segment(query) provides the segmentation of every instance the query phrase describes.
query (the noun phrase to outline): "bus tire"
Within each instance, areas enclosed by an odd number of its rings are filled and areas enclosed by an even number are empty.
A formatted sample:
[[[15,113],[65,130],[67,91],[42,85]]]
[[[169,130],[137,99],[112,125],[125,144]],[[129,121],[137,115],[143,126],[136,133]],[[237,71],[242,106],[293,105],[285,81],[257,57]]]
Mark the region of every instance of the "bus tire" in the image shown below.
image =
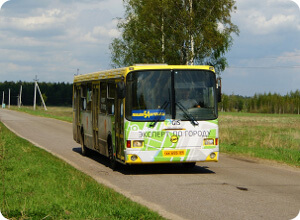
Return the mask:
[[[108,145],[108,150],[109,162],[109,166],[112,170],[116,170],[117,166],[117,162],[114,155],[113,147],[111,139],[109,138],[107,143]]]
[[[81,132],[80,138],[81,148],[81,154],[84,156],[88,156],[88,148],[85,146],[84,141],[84,133],[82,129]]]

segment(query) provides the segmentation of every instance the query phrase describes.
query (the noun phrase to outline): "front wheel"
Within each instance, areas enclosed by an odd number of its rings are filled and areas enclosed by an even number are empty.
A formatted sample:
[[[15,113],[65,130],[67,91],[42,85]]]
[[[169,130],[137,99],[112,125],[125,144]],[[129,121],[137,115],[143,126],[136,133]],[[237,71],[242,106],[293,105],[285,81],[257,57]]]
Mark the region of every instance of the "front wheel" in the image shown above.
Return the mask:
[[[117,166],[117,162],[115,158],[114,153],[113,147],[111,141],[109,141],[108,144],[109,161],[110,165],[109,163],[111,169],[114,170],[116,170]]]

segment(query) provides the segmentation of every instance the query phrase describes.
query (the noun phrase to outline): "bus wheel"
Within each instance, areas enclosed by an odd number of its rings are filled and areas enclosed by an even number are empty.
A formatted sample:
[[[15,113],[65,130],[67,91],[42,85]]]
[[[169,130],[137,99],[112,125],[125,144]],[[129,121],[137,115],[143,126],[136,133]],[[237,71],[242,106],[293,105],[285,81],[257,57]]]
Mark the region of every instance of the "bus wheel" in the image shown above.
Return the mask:
[[[84,142],[84,134],[82,130],[80,138],[81,148],[81,152],[83,156],[87,156],[88,154],[88,149],[85,145]]]
[[[117,162],[114,156],[114,154],[112,144],[110,140],[108,143],[109,162],[111,164],[109,164],[111,169],[114,170],[116,170],[117,166]]]

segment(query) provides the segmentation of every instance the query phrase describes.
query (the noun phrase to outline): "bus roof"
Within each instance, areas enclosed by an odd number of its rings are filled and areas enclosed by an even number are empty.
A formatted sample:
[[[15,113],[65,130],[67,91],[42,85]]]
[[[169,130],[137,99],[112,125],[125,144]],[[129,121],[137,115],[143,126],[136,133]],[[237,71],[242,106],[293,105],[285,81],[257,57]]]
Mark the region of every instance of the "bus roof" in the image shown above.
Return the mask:
[[[92,81],[94,81],[102,79],[109,79],[125,77],[128,73],[132,71],[149,70],[162,70],[171,69],[169,70],[176,69],[194,69],[209,70],[214,72],[214,67],[206,65],[176,65],[156,64],[138,64],[131,66],[122,68],[107,70],[91,73],[80,75],[74,76],[74,83]]]

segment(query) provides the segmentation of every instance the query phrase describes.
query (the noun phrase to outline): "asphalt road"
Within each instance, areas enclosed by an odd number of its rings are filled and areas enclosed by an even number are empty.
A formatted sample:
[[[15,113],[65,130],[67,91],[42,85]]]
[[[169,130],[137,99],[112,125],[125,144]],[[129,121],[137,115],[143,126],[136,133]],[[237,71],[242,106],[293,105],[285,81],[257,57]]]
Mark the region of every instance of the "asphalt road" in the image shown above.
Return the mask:
[[[235,158],[221,153],[219,163],[198,163],[192,171],[187,171],[179,165],[159,165],[127,167],[121,166],[119,170],[113,172],[108,166],[108,159],[97,154],[90,157],[85,157],[80,154],[81,150],[79,145],[72,140],[72,124],[52,119],[43,118],[4,109],[0,109],[0,121],[17,134],[66,161],[78,169],[88,174],[100,183],[105,184],[135,201],[140,203],[158,212],[163,216],[172,219],[273,219],[288,220],[296,217],[300,209],[300,169],[290,167],[262,161],[255,161],[242,158]]]

